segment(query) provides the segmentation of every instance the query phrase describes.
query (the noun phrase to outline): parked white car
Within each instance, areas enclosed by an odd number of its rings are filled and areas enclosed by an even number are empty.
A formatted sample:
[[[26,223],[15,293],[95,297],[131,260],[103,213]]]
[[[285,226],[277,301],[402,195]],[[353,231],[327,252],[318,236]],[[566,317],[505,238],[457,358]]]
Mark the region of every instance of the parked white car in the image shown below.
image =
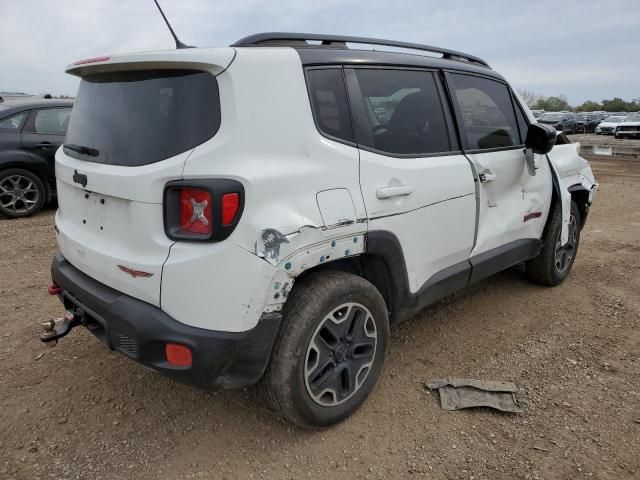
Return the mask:
[[[616,126],[614,134],[615,138],[640,138],[640,114],[632,114],[625,118],[624,122]]]
[[[617,126],[624,122],[627,116],[609,116],[596,126],[595,133],[599,135],[602,134],[609,135],[613,135]]]
[[[82,78],[64,146],[57,153],[56,168],[59,208],[54,221],[60,253],[53,259],[51,294],[59,295],[67,312],[65,321],[47,323],[43,341],[56,341],[77,325],[84,325],[109,347],[158,372],[205,389],[242,387],[261,381],[271,404],[289,420],[308,428],[326,427],[348,417],[368,396],[381,374],[391,326],[455,291],[523,261],[532,282],[556,286],[569,275],[597,185],[590,168],[574,144],[555,145],[556,130],[535,123],[535,118],[507,82],[482,60],[471,55],[428,46],[364,38],[293,34],[259,34],[241,40],[228,48],[197,48],[102,57],[74,63],[66,71]],[[351,49],[345,43],[410,48],[417,54]]]

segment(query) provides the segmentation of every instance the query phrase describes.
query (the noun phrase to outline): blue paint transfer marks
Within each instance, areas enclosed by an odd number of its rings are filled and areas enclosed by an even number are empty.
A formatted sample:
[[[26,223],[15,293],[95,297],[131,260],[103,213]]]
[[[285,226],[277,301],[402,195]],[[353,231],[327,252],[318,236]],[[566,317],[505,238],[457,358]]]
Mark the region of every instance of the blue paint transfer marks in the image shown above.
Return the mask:
[[[321,256],[319,261],[321,262],[319,263],[323,263],[325,260],[325,256]]]
[[[331,247],[336,247],[336,243],[337,244],[335,240],[334,239],[331,243]]]
[[[288,261],[285,265],[285,269],[288,270],[290,270],[292,266],[293,265],[289,262]]]
[[[351,255],[350,254],[350,250],[348,249],[346,250],[345,251],[345,256]]]

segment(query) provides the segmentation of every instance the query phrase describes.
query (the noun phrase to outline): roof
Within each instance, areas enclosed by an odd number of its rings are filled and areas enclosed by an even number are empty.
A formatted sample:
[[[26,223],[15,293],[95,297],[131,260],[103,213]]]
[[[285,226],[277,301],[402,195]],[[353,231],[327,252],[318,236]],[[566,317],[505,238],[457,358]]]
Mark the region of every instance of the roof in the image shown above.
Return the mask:
[[[33,109],[33,108],[52,107],[60,107],[73,106],[73,100],[57,99],[43,99],[17,99],[5,100],[4,102],[0,102],[0,107],[4,107],[0,111],[3,115],[9,111],[16,112]]]
[[[340,64],[369,65],[388,65],[402,67],[414,67],[440,69],[455,70],[485,75],[504,80],[500,74],[491,69],[464,62],[413,54],[364,50],[342,49],[298,48],[297,50],[304,66],[318,65]]]
[[[341,36],[318,34],[277,32],[256,34],[243,38],[230,46],[234,47],[290,47],[296,49],[304,65],[343,64],[372,65],[387,65],[458,70],[482,74],[505,80],[499,74],[491,69],[487,62],[476,56],[444,48],[412,43],[364,37]],[[384,51],[356,48],[349,48],[347,44],[362,45],[378,45],[404,51]]]
[[[26,107],[21,109],[45,107],[64,107],[73,105],[73,100],[59,99],[27,98],[21,99],[13,98],[10,100],[5,100],[4,102],[0,102],[0,105],[4,107],[15,108]]]

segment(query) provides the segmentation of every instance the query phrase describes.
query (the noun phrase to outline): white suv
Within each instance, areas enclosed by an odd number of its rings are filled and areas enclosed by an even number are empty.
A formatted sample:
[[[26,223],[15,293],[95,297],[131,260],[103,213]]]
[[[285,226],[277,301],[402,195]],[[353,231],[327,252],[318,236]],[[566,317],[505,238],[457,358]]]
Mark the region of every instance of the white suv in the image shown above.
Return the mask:
[[[64,146],[56,154],[58,209],[55,221],[60,253],[53,259],[51,294],[59,295],[67,311],[66,320],[48,324],[42,340],[54,342],[80,323],[111,348],[162,374],[204,388],[237,388],[261,381],[270,403],[288,419],[304,427],[325,427],[346,418],[366,399],[380,376],[391,326],[450,293],[523,261],[534,282],[555,286],[568,276],[597,183],[575,144],[555,145],[556,131],[539,124],[506,81],[478,57],[434,47],[364,38],[277,33],[253,35],[227,48],[197,48],[93,58],[70,65],[67,72],[82,78]],[[391,46],[395,51],[348,48],[347,44]]]

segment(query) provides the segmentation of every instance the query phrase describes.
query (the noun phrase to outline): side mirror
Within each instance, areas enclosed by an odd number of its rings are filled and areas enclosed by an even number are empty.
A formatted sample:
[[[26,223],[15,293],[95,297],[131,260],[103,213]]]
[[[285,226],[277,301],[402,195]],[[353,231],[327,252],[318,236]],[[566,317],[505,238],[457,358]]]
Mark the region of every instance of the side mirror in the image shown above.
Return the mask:
[[[525,143],[525,147],[532,150],[534,153],[542,155],[549,153],[555,144],[557,134],[555,128],[547,125],[535,123],[530,125],[528,129]]]

